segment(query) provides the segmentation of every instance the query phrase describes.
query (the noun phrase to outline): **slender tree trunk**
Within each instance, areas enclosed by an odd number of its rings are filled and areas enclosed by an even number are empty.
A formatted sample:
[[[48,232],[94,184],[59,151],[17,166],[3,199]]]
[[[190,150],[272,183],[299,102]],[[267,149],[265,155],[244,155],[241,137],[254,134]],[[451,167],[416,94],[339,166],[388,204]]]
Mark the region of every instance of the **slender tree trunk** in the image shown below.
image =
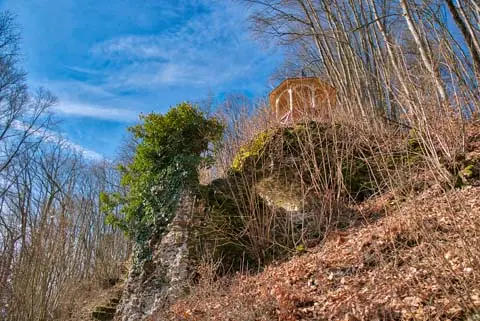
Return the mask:
[[[409,30],[418,48],[422,61],[424,65],[428,71],[432,75],[441,101],[444,102],[447,100],[447,95],[441,80],[439,72],[433,65],[431,61],[431,57],[428,56],[428,49],[424,41],[422,41],[420,34],[415,26],[415,22],[411,14],[407,0],[400,0],[400,5]]]
[[[400,69],[391,44],[384,26],[381,21],[378,14],[376,6],[373,0],[369,0],[379,32],[382,37],[386,47],[388,56],[391,64],[394,70],[404,94],[406,99],[397,102],[402,106],[404,114],[408,109],[414,107],[410,104],[412,97],[410,91],[403,76],[403,73]]]
[[[478,81],[480,81],[480,45],[471,25],[466,17],[464,10],[460,7],[456,7],[453,0],[445,0],[448,6],[450,12],[456,24],[462,33],[463,36],[470,51],[474,65],[475,73]],[[473,0],[473,4],[478,6]]]

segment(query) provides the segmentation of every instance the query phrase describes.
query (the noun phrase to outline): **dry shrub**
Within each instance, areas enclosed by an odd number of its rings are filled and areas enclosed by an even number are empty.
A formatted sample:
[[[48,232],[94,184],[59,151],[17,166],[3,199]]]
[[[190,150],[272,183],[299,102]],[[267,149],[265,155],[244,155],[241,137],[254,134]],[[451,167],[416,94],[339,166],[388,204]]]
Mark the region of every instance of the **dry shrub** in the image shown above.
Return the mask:
[[[223,148],[219,152],[214,170],[215,174],[223,173],[223,178],[215,179],[200,192],[206,203],[206,210],[198,220],[199,243],[209,243],[216,255],[224,259],[223,271],[237,271],[242,268],[257,269],[267,264],[318,243],[332,230],[348,227],[361,219],[352,206],[372,196],[390,191],[400,192],[402,197],[414,190],[425,188],[419,180],[426,182],[429,176],[421,178],[418,174],[424,172],[428,166],[422,141],[404,129],[390,124],[379,123],[374,127],[367,127],[360,121],[353,122],[338,111],[329,118],[330,122],[311,120],[286,126],[269,122],[255,114],[249,116],[246,108],[237,111],[228,126],[236,130],[227,131]],[[259,113],[267,115],[265,109],[260,108]]]
[[[250,320],[260,316],[265,320],[322,320],[327,319],[350,320],[436,320],[473,318],[480,305],[478,275],[478,222],[475,218],[479,213],[478,186],[468,189],[452,190],[445,194],[440,190],[428,190],[404,203],[400,210],[391,210],[389,215],[370,224],[330,234],[323,245],[284,263],[271,265],[259,274],[234,277],[222,290],[209,297],[194,295],[177,303],[174,309],[178,314],[195,304],[195,310],[190,310],[185,320]],[[368,215],[367,206],[377,207],[372,200],[363,203],[364,214]]]
[[[227,321],[234,305],[243,300],[253,303],[235,320],[247,320],[254,311],[268,319],[298,320],[340,319],[349,320],[392,320],[475,319],[480,303],[478,291],[478,231],[478,187],[468,187],[480,180],[479,125],[472,123],[480,108],[478,101],[478,76],[472,54],[468,55],[451,33],[437,1],[426,5],[412,1],[383,2],[369,1],[281,1],[262,4],[247,0],[251,4],[255,31],[287,47],[299,61],[315,75],[323,75],[338,90],[337,105],[330,107],[324,121],[334,128],[338,124],[347,129],[343,135],[329,135],[329,149],[319,148],[316,138],[321,137],[315,129],[293,137],[296,157],[288,157],[288,147],[279,140],[263,154],[263,148],[246,157],[239,163],[255,168],[249,172],[242,169],[235,182],[228,181],[232,200],[246,200],[234,212],[241,220],[241,228],[232,235],[263,241],[243,245],[261,247],[277,243],[268,232],[274,227],[258,219],[258,204],[292,213],[293,206],[275,201],[274,196],[293,199],[301,208],[301,222],[314,227],[323,246],[315,249],[313,254],[294,259],[280,267],[267,267],[263,273],[236,281],[230,288],[227,300],[217,296],[215,306],[208,305],[213,301],[201,302],[211,318]],[[229,127],[216,169],[220,177],[225,178],[241,149],[261,133],[282,125],[253,116],[249,109],[229,109]],[[364,164],[370,177],[367,194],[354,193],[343,170],[355,165],[359,159]],[[286,221],[289,247],[307,244],[304,226],[297,230],[295,220]],[[468,13],[463,19],[472,26],[478,21],[476,1],[467,1],[461,9]],[[337,225],[342,214],[358,224]],[[239,180],[248,197],[243,197],[234,186]],[[261,222],[262,233],[247,228]],[[276,185],[275,195],[264,196]],[[371,202],[378,203],[371,210],[366,210]],[[196,319],[198,315],[192,313],[189,318]],[[268,307],[261,304],[273,301]]]
[[[262,319],[267,320],[315,320],[333,315],[353,320],[396,320],[404,318],[415,320],[468,316],[477,308],[477,285],[472,279],[479,254],[473,249],[480,248],[476,236],[480,227],[472,215],[479,205],[469,201],[475,193],[453,190],[460,170],[469,164],[474,164],[473,176],[480,178],[478,150],[480,140],[478,123],[462,122],[452,116],[443,124],[426,125],[420,129],[376,120],[370,127],[359,118],[354,122],[339,110],[324,128],[344,129],[326,134],[317,128],[298,124],[291,127],[269,127],[266,132],[274,133],[260,151],[243,158],[240,171],[223,170],[230,175],[212,182],[210,193],[216,203],[214,208],[224,210],[222,218],[238,219],[240,228],[232,230],[230,222],[222,221],[210,230],[212,246],[221,255],[230,254],[241,264],[228,266],[227,271],[245,271],[246,253],[257,259],[259,267],[293,253],[302,253],[314,244],[321,243],[324,247],[315,249],[331,263],[307,263],[310,259],[296,259],[279,267],[265,267],[259,276],[238,276],[228,282],[199,285],[195,291],[206,291],[201,296],[194,294],[175,305],[176,316],[189,310],[183,317],[187,320],[228,320],[234,313],[236,320]],[[366,193],[353,193],[342,167],[352,168],[360,160],[365,166],[369,185]],[[265,190],[273,190],[275,185],[280,198],[290,197],[303,206],[299,217],[293,218],[289,207],[265,196]],[[326,268],[326,279],[310,281],[313,271]],[[265,254],[275,246],[286,250],[266,259]],[[236,155],[220,162],[231,165],[237,155],[246,152],[239,147]],[[333,304],[336,309],[318,308],[325,304]],[[212,298],[205,300],[209,289],[214,289]],[[301,265],[308,265],[312,270],[297,270]],[[308,130],[294,133],[301,125]],[[336,295],[339,286],[344,300]],[[247,140],[242,146],[248,146],[253,140]],[[277,280],[275,273],[286,276]],[[466,184],[474,184],[475,179],[469,179]],[[227,245],[236,247],[238,251],[232,251]],[[411,272],[414,276],[401,279]],[[327,148],[318,142],[328,142]],[[327,287],[320,291],[319,283]],[[196,310],[189,309],[193,301]],[[282,132],[287,133],[288,145]],[[287,266],[296,272],[285,271]]]

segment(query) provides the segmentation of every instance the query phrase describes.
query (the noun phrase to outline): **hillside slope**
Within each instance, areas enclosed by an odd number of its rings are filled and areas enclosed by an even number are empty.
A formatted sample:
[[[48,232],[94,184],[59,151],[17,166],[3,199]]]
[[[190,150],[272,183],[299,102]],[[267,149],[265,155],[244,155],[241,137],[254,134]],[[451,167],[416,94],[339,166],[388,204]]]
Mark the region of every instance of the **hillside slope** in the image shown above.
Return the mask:
[[[429,189],[397,206],[386,197],[361,204],[358,209],[364,216],[364,220],[345,231],[331,233],[323,244],[276,266],[272,265],[259,275],[241,276],[229,281],[223,280],[197,286],[190,297],[177,303],[172,309],[171,318],[175,320],[477,320],[476,310],[480,311],[480,196],[480,186],[444,192],[438,187]]]

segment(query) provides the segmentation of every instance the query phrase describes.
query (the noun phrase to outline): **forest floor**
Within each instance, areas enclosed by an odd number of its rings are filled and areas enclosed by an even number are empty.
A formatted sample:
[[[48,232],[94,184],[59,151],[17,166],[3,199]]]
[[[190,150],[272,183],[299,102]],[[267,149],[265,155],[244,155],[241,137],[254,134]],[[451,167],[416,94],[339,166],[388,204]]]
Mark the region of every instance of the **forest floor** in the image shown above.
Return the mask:
[[[247,276],[239,275],[233,279],[212,280],[196,286],[189,297],[176,303],[172,309],[172,318],[178,320],[480,320],[480,186],[470,186],[445,192],[438,186],[434,186],[398,204],[386,195],[359,205],[357,209],[362,215],[363,221],[346,230],[332,232],[321,245],[312,248],[286,262],[267,267],[262,273]]]

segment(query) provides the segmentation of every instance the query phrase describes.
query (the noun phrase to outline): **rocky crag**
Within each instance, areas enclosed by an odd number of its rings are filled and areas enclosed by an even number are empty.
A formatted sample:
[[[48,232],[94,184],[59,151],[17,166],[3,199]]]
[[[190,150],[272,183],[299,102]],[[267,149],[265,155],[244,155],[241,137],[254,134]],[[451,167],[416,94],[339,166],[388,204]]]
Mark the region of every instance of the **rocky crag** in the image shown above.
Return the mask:
[[[177,299],[184,294],[187,288],[189,278],[192,274],[189,262],[191,254],[189,247],[189,231],[188,227],[191,220],[195,206],[195,199],[190,196],[182,196],[173,221],[169,224],[167,233],[159,241],[151,239],[149,245],[152,251],[152,259],[142,264],[137,270],[131,269],[123,294],[114,319],[118,321],[128,321],[151,320],[154,314],[158,321],[158,315]]]

